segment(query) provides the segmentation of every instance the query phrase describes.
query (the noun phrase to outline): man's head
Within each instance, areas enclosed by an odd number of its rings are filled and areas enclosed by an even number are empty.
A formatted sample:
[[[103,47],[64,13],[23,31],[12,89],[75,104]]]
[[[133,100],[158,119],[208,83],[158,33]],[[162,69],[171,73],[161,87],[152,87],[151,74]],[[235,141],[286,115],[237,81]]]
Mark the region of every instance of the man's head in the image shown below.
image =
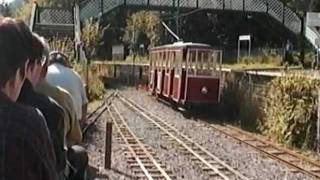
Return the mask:
[[[46,43],[43,37],[41,37],[38,35],[34,33],[32,35],[32,56],[29,62],[27,69],[27,74],[26,76],[33,86],[36,86],[39,82],[41,80],[42,70],[45,65],[46,65],[48,57],[48,48]]]
[[[67,54],[66,56],[64,53],[63,53],[59,51],[54,51],[50,53],[49,58],[49,64],[57,63],[66,67],[71,68],[73,67],[71,66],[69,61],[68,60]]]
[[[28,62],[32,55],[32,35],[29,29],[22,21],[16,20],[9,18],[0,17],[0,73],[1,71],[0,80],[0,88],[11,100],[16,101],[17,97],[19,96],[22,85],[25,79],[26,67]]]
[[[39,78],[38,82],[43,81],[45,78],[46,77],[49,63],[49,52],[50,50],[49,45],[45,39],[45,38],[38,35],[34,33],[33,34],[33,35],[36,39],[39,44],[40,41],[41,45],[38,51],[35,51],[35,54],[39,54],[36,56],[40,57],[40,55],[42,56],[41,59],[40,63],[41,69]],[[35,84],[37,84],[36,82]]]

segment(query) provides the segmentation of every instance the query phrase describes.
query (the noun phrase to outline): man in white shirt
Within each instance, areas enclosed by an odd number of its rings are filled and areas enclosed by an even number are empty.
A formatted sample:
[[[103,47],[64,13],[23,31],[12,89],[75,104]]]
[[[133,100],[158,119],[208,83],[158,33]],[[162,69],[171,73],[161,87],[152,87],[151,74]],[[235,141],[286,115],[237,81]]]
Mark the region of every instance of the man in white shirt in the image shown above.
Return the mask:
[[[77,119],[84,124],[86,116],[87,112],[87,106],[88,100],[86,94],[84,85],[79,74],[73,70],[68,61],[68,59],[66,55],[60,52],[54,51],[56,52],[51,52],[49,58],[49,62],[50,64],[48,68],[48,72],[46,78],[46,79],[50,85],[61,87],[66,90],[71,94],[73,101],[76,113]]]

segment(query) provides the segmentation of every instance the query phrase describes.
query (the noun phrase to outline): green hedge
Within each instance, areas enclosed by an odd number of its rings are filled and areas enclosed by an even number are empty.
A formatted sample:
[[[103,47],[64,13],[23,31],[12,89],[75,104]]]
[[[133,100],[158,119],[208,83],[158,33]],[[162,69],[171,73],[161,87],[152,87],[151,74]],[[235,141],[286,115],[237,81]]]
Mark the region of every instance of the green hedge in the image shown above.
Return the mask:
[[[319,86],[319,80],[312,79],[301,75],[291,75],[289,76],[276,78],[270,82],[266,89],[266,95],[262,102],[262,116],[259,122],[259,127],[262,132],[280,142],[292,147],[307,149],[314,149],[315,145],[316,131],[317,109],[318,90]]]

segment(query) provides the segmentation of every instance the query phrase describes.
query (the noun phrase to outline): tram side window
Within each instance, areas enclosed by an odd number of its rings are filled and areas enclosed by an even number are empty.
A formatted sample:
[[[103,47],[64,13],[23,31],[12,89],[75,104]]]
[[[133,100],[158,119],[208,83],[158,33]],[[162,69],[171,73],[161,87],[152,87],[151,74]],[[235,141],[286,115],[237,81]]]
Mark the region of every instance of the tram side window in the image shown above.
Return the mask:
[[[200,54],[201,59],[197,61],[199,62],[198,63],[199,67],[198,65],[199,71],[198,69],[198,74],[205,75],[207,75],[207,72],[205,64],[208,60],[207,57],[207,51],[202,51]]]
[[[167,63],[168,61],[167,65],[167,69],[170,70],[172,67],[172,56],[173,52],[171,51],[169,51],[168,54],[168,58]]]
[[[170,61],[169,63],[170,59],[170,51],[166,51],[166,55],[165,64],[165,68],[168,69],[169,69],[169,65]]]
[[[177,52],[176,59],[174,59],[175,71],[175,75],[181,75],[182,71],[182,59],[183,55],[182,52],[179,52],[178,54]]]
[[[159,68],[160,54],[158,51],[156,54],[157,59],[156,57],[156,64],[157,70]]]
[[[196,52],[198,51],[192,50],[189,51],[188,67],[188,74],[193,74],[195,73],[196,63],[196,54],[197,56]]]
[[[162,54],[161,67],[163,70],[165,68],[166,58],[166,51],[163,51]]]
[[[161,52],[158,52],[158,57],[157,64],[157,68],[160,69],[161,68],[162,54]]]
[[[211,69],[210,69],[212,73],[213,76],[216,71],[216,64],[218,59],[218,55],[217,51],[212,51],[212,53],[210,57],[211,67]]]
[[[176,57],[176,51],[173,51],[171,55],[170,64],[170,69],[173,69],[174,64]]]
[[[153,70],[154,68],[154,63],[155,57],[154,59],[154,54],[152,51],[150,54],[150,65]]]

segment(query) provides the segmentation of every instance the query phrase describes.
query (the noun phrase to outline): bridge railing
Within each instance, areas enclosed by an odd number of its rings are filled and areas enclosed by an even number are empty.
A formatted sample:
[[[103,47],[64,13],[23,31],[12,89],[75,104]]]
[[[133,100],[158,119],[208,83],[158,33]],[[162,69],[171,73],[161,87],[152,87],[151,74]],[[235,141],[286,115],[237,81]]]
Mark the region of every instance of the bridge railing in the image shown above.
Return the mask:
[[[74,24],[74,15],[72,10],[71,9],[52,7],[42,7],[38,6],[38,13],[39,11],[38,18],[38,22],[36,23],[43,24]]]
[[[144,6],[148,7],[161,8],[167,7],[168,8],[178,8],[176,7],[193,9],[198,8],[204,9],[221,10],[241,11],[246,12],[255,12],[266,13],[282,24],[295,34],[299,34],[301,30],[301,19],[294,11],[289,8],[283,3],[278,0],[89,0],[83,2],[80,6],[80,16],[82,20],[92,17],[97,17],[119,6],[124,5]]]

